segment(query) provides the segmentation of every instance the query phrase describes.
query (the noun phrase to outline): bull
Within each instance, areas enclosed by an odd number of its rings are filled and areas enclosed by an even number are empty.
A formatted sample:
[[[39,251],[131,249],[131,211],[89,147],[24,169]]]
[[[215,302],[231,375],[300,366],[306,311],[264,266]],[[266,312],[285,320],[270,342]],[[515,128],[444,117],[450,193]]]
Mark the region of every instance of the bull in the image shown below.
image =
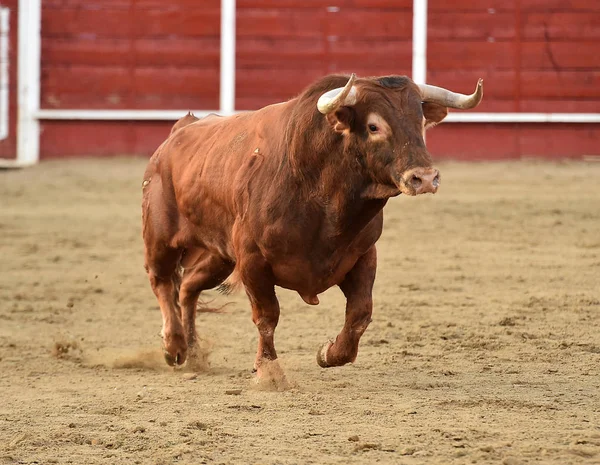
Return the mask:
[[[190,114],[178,121],[167,139],[152,156],[144,174],[142,212],[145,267],[162,314],[162,334],[165,359],[169,365],[182,364],[198,344],[195,321],[200,292],[217,287],[243,285],[251,305],[253,321],[259,332],[258,347],[254,367],[260,373],[265,362],[277,359],[273,336],[280,317],[280,308],[274,287],[278,286],[296,291],[307,304],[318,305],[320,293],[338,285],[347,299],[344,327],[334,340],[327,341],[316,353],[320,367],[333,367],[356,361],[360,339],[372,319],[372,289],[377,265],[376,243],[383,229],[383,209],[389,199],[400,194],[411,196],[437,192],[441,180],[424,142],[425,130],[441,122],[450,108],[471,109],[479,104],[483,96],[483,83],[480,79],[473,94],[465,95],[430,85],[418,85],[405,76],[358,78],[354,76],[331,75],[320,79],[290,101],[227,117],[213,115],[199,119]]]

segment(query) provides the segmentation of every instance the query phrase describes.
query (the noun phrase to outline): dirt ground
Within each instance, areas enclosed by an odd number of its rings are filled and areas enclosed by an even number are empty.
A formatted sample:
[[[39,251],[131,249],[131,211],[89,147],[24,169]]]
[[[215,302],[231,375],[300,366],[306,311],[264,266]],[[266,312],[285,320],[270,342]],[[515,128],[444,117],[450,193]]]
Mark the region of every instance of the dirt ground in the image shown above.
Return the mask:
[[[22,171],[0,171],[0,463],[271,464],[354,464],[375,463],[416,464],[600,464],[600,164],[515,162],[482,164],[440,163],[443,181],[438,195],[392,199],[386,208],[385,232],[379,243],[379,264],[373,322],[363,337],[356,364],[324,371],[315,364],[316,349],[343,326],[344,299],[336,288],[321,296],[321,305],[311,308],[292,292],[279,291],[283,314],[275,339],[291,388],[280,392],[255,382],[251,373],[257,338],[245,296],[206,295],[218,305],[230,302],[223,314],[199,314],[198,325],[210,355],[210,367],[201,373],[171,369],[163,362],[160,350],[160,313],[144,272],[140,223],[141,180],[146,161],[137,159],[53,161]]]

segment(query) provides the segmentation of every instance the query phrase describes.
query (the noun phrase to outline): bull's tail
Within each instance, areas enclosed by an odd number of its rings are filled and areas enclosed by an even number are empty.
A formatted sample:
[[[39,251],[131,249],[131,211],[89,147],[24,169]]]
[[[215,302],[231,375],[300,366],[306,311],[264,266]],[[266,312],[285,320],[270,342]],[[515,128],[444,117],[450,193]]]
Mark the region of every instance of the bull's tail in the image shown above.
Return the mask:
[[[218,286],[217,290],[223,294],[228,295],[238,291],[243,285],[242,281],[241,276],[237,267],[236,267],[229,277],[220,285]]]
[[[172,276],[172,281],[174,290],[173,295],[173,302],[176,309],[181,316],[180,295],[180,291],[185,269],[179,265]],[[224,313],[224,308],[231,303],[227,303],[219,307],[212,307],[208,306],[213,302],[207,302],[199,299],[197,303],[196,310],[199,313]],[[234,287],[225,282],[216,289],[226,294],[233,292]],[[231,291],[227,292],[223,292],[221,286],[226,286]],[[240,283],[235,285],[235,287],[239,286]]]

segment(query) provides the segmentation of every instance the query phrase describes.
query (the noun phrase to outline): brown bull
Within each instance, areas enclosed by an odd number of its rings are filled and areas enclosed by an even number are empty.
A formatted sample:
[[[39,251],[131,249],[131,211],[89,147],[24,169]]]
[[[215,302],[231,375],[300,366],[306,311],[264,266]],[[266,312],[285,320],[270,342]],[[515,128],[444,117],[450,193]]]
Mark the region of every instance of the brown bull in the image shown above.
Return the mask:
[[[324,344],[316,357],[321,367],[339,366],[356,360],[359,340],[371,320],[373,287],[377,261],[375,244],[383,230],[383,209],[390,196],[435,193],[441,180],[424,143],[424,130],[440,122],[447,115],[447,107],[469,109],[479,104],[483,94],[481,79],[474,94],[468,96],[427,85],[417,85],[405,76],[357,79],[353,76],[325,76],[291,101],[228,117],[210,116],[200,120],[190,115],[180,120],[149,162],[143,181],[143,228],[146,268],[163,316],[162,333],[166,360],[170,364],[182,364],[196,343],[195,316],[200,292],[223,284],[242,283],[251,302],[252,318],[260,333],[255,368],[260,371],[262,361],[277,359],[273,336],[281,313],[274,286],[295,290],[307,304],[318,305],[318,294],[337,284],[347,298],[345,324],[337,338]]]

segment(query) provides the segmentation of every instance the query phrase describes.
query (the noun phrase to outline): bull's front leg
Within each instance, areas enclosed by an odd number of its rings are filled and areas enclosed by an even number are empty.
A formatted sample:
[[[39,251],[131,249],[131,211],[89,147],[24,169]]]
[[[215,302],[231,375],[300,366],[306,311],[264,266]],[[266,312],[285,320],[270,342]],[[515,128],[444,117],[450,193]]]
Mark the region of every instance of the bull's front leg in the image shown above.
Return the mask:
[[[259,335],[257,353],[254,365],[254,369],[260,379],[263,366],[270,361],[274,361],[278,358],[274,343],[274,333],[279,320],[280,308],[275,292],[274,278],[270,267],[259,254],[252,254],[239,264],[240,275],[250,301],[252,310],[252,319],[258,330]]]
[[[354,267],[345,277],[339,286],[346,297],[347,301],[344,327],[334,341],[328,341],[322,346],[317,355],[317,362],[323,368],[343,365],[350,362],[354,362],[357,356],[359,341],[371,321],[372,309],[372,291],[375,278],[377,261],[376,249],[374,245],[356,262]]]

